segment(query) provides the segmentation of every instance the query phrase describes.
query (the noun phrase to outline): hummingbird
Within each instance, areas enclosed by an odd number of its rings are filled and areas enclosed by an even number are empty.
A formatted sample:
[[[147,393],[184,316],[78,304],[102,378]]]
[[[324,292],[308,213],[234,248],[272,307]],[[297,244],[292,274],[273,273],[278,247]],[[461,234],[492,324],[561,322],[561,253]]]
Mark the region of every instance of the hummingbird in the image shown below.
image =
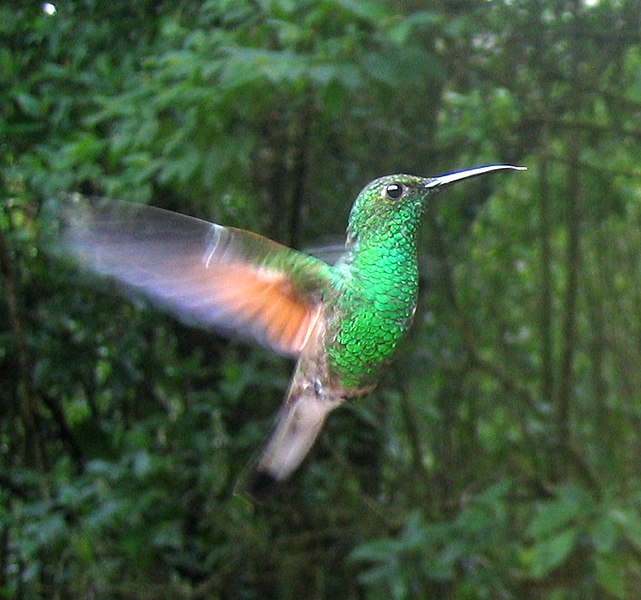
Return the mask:
[[[248,469],[248,494],[259,497],[279,486],[300,465],[315,441],[329,413],[345,402],[368,395],[374,388],[411,323],[416,309],[418,285],[417,235],[422,218],[435,194],[455,183],[478,176],[526,167],[499,164],[472,168],[435,177],[421,177],[405,174],[387,175],[371,181],[359,193],[350,212],[343,255],[333,265],[254,233],[220,225],[151,206],[71,195],[61,204],[58,216],[60,249],[92,272],[115,280],[187,321],[220,332],[252,339],[297,361],[289,387],[273,429],[258,457]]]

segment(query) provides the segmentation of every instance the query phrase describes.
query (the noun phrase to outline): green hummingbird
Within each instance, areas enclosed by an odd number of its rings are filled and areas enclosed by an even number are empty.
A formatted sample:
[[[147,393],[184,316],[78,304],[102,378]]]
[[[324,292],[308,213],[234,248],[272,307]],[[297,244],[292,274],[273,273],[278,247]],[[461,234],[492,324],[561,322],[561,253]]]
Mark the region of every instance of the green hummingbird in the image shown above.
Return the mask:
[[[359,193],[350,213],[343,256],[333,266],[316,257],[291,249],[254,233],[147,206],[73,196],[63,203],[59,216],[62,249],[92,271],[117,280],[188,321],[220,331],[246,336],[297,360],[291,383],[273,430],[249,473],[249,492],[258,495],[282,482],[300,465],[316,439],[329,413],[346,401],[366,395],[372,391],[415,315],[418,285],[417,235],[421,219],[433,195],[453,183],[490,173],[525,168],[501,164],[474,168],[435,177],[420,177],[404,174],[390,175],[373,180]]]

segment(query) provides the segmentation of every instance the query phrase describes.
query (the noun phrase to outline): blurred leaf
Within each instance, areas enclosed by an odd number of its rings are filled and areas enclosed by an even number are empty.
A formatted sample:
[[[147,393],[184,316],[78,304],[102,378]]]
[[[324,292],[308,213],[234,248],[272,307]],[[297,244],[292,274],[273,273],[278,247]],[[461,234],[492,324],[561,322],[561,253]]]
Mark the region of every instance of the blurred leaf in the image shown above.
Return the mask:
[[[625,562],[620,555],[600,555],[596,557],[596,575],[599,585],[609,594],[616,598],[626,599],[625,568]]]
[[[529,562],[528,570],[531,576],[537,579],[543,577],[558,567],[569,557],[573,550],[577,539],[577,532],[575,528],[569,528],[536,542],[533,546],[531,558]]]
[[[359,545],[350,555],[350,559],[355,561],[388,562],[395,556],[402,547],[397,541],[390,539],[380,539]]]
[[[413,32],[418,29],[427,28],[431,29],[442,22],[441,17],[436,12],[428,11],[418,11],[397,20],[387,29],[386,34],[387,38],[393,43],[400,46],[408,43],[410,37]]]
[[[599,517],[591,530],[591,539],[598,553],[606,554],[612,551],[620,536],[620,529],[612,518],[612,514],[608,513]]]
[[[544,537],[559,530],[576,521],[577,518],[583,515],[589,502],[589,498],[584,489],[573,485],[568,485],[559,488],[557,499],[540,504],[538,513],[530,523],[527,530],[528,535],[537,538]]]
[[[610,512],[612,520],[620,526],[625,537],[637,550],[641,550],[641,517],[638,512],[630,509],[615,509]]]
[[[16,93],[16,100],[22,111],[30,117],[38,117],[42,116],[42,103],[33,96],[26,92]]]

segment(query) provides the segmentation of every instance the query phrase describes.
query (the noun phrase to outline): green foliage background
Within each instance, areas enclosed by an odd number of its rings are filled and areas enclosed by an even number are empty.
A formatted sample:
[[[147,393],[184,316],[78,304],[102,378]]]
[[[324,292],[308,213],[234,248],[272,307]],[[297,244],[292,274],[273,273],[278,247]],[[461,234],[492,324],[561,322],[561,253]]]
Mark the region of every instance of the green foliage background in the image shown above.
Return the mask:
[[[244,598],[633,599],[641,597],[641,174],[641,5],[638,0],[424,0],[212,0],[201,2],[61,0],[51,16],[36,1],[4,3],[0,13],[0,598]],[[73,190],[149,203],[262,233],[299,248],[343,231],[351,201],[369,178],[396,171],[431,175],[497,161],[528,165],[529,172],[474,181],[447,192],[432,208],[421,240],[424,282],[415,328],[377,393],[333,415],[319,445],[282,495],[256,507],[233,493],[235,482],[267,434],[292,366],[276,356],[183,326],[140,302],[124,299],[41,251],[40,212],[47,197]]]

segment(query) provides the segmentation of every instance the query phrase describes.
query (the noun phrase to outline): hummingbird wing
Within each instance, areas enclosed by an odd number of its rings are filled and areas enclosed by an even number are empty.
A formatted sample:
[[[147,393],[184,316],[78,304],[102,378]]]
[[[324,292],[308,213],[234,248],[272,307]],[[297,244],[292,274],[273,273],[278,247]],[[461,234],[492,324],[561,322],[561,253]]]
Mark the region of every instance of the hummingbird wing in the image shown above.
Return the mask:
[[[148,206],[74,195],[57,204],[55,220],[59,225],[58,251],[72,256],[94,272],[114,279],[160,304],[184,320],[221,331],[249,337],[281,353],[297,356],[305,345],[319,318],[323,292],[330,288],[329,267],[320,260],[293,250],[259,235],[238,229],[224,227],[195,218]]]

